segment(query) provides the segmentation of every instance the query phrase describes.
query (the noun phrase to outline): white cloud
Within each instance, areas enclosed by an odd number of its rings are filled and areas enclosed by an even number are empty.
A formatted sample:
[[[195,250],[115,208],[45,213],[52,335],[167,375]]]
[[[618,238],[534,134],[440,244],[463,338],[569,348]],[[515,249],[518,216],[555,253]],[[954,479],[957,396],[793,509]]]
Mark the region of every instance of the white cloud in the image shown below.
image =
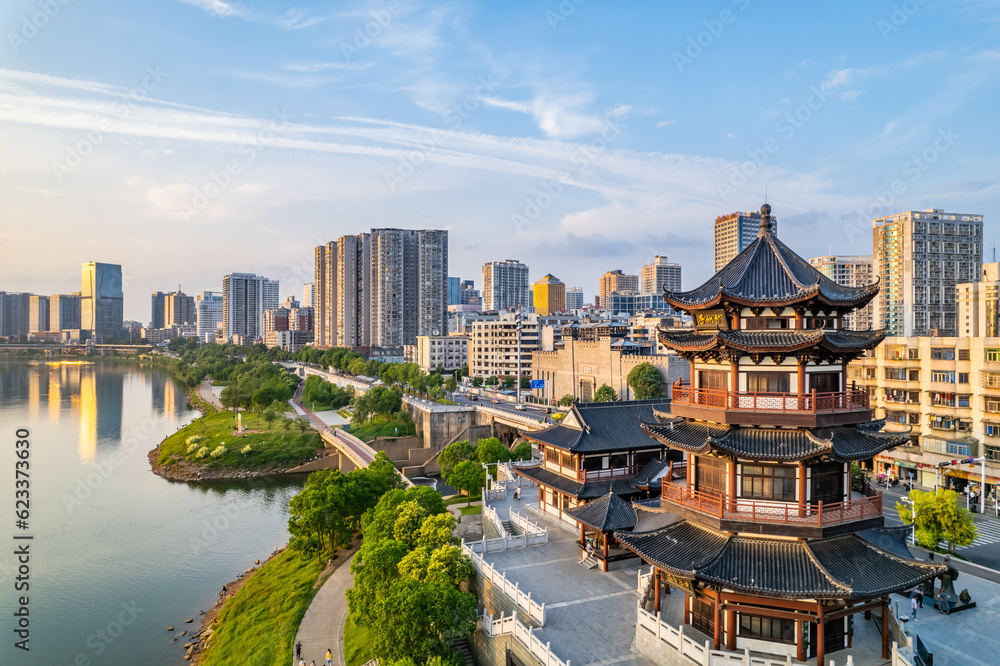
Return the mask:
[[[210,13],[220,16],[229,16],[237,14],[237,8],[233,5],[222,0],[180,0],[183,2],[200,8]]]
[[[677,121],[675,118],[670,120],[666,120],[658,122],[655,125],[656,128],[662,128],[676,123]]]
[[[855,99],[861,95],[861,91],[857,90],[849,90],[843,92],[839,94],[840,99],[846,101],[850,101]]]
[[[331,70],[352,70],[370,67],[372,63],[358,64],[353,64],[342,62],[330,62],[310,60],[303,60],[285,65],[281,68],[283,69],[300,72],[317,72]]]
[[[481,99],[487,105],[525,114],[532,117],[540,129],[550,137],[573,137],[600,131],[603,125],[600,119],[579,113],[571,109],[590,101],[588,97],[566,97],[558,99],[546,96],[539,96],[529,102],[510,101],[495,97],[485,97]]]

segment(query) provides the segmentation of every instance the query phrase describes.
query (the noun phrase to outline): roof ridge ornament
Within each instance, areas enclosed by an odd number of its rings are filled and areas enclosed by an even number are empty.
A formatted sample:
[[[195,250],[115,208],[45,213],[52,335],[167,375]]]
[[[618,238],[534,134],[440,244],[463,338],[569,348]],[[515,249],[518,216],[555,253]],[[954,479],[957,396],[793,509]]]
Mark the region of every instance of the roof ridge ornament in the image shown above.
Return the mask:
[[[759,224],[758,238],[761,238],[767,235],[773,234],[773,229],[774,227],[771,214],[771,206],[765,202],[760,209],[761,217],[761,221]]]

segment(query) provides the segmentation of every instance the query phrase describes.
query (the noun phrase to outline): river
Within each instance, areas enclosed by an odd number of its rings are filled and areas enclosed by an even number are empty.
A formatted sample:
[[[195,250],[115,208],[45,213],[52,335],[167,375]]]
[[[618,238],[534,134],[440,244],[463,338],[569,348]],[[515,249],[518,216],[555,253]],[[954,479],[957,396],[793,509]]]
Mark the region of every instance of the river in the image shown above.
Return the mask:
[[[287,503],[302,484],[293,480],[189,484],[166,481],[151,472],[146,452],[199,414],[187,408],[184,390],[161,371],[99,361],[63,363],[0,362],[0,422],[3,480],[0,487],[4,528],[0,530],[0,584],[2,604],[0,664],[73,664],[154,665],[183,663],[185,637],[171,642],[182,630],[197,630],[201,611],[212,607],[222,586],[287,541]],[[21,427],[30,430],[30,514],[28,530],[16,529],[14,511],[15,432]],[[15,648],[15,613],[20,595],[28,596],[30,653]],[[30,591],[15,592],[18,564],[14,548],[29,543]],[[32,541],[12,539],[15,534],[33,536]]]

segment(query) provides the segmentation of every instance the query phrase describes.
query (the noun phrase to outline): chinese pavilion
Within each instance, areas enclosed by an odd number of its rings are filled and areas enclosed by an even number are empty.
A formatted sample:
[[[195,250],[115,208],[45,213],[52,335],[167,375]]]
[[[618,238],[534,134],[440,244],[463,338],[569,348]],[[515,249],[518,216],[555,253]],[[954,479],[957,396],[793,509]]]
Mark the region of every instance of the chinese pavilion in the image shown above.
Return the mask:
[[[881,493],[863,480],[860,492],[852,489],[851,464],[907,442],[908,433],[883,433],[884,420],[873,420],[868,391],[847,385],[847,363],[880,344],[886,332],[844,330],[843,315],[868,303],[878,293],[878,283],[858,288],[836,285],[774,236],[770,206],[764,203],[757,239],[706,283],[689,292],[664,292],[666,303],[693,316],[695,331],[659,331],[659,340],[692,363],[691,385],[674,384],[669,413],[657,410],[654,420],[641,422],[642,430],[669,448],[687,454],[686,479],[676,483],[663,479],[659,501],[635,506],[638,524],[630,531],[615,532],[615,540],[653,566],[658,610],[661,583],[685,592],[685,621],[714,638],[715,649],[751,649],[823,661],[826,654],[852,645],[854,615],[881,609],[883,657],[889,658],[888,595],[915,586],[941,573],[941,566],[913,559],[905,545],[904,528],[884,528]]]

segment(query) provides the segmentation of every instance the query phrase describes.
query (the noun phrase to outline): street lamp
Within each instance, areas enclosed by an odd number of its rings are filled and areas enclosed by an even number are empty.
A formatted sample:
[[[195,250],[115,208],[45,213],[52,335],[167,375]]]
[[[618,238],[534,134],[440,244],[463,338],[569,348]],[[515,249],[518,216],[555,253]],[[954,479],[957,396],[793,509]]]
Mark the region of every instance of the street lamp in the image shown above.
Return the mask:
[[[520,404],[521,398],[520,390],[521,382],[521,334],[523,326],[522,321],[523,312],[519,310],[516,316],[516,321],[517,325],[516,329],[517,333],[517,369],[515,382],[516,386],[516,402]]]

